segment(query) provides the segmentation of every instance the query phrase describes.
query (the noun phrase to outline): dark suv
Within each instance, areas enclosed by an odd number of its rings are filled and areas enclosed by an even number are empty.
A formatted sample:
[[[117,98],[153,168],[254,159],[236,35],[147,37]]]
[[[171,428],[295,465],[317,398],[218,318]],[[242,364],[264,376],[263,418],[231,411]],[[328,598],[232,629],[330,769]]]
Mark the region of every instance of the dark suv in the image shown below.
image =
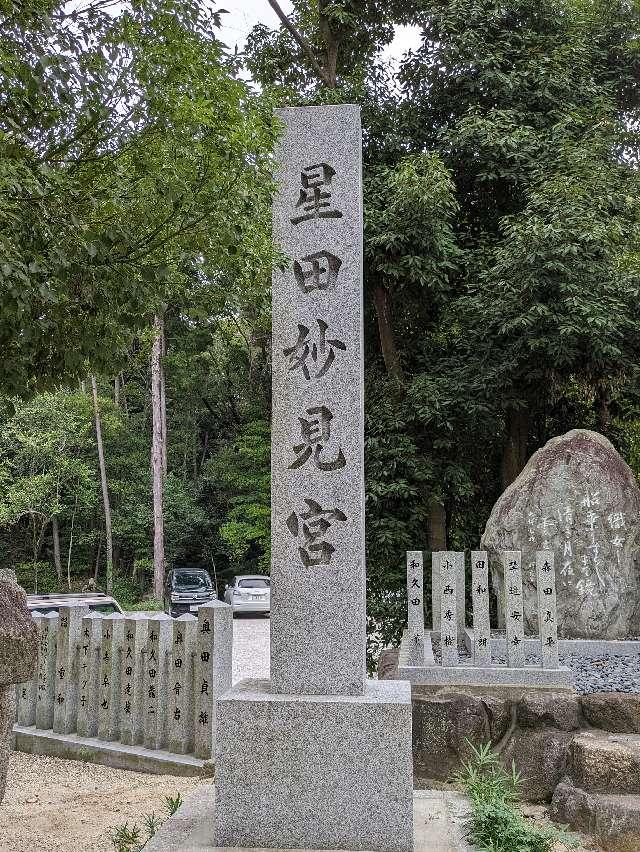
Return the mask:
[[[200,605],[216,599],[216,593],[209,574],[206,570],[197,568],[174,568],[168,572],[165,578],[163,601],[164,611],[174,617],[187,613],[196,613]]]

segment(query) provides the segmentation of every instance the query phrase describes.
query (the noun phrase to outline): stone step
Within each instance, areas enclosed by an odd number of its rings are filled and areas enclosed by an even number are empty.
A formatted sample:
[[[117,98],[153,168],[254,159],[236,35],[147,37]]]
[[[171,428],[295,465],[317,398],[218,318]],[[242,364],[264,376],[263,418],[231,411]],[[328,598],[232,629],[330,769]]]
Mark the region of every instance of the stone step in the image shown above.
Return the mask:
[[[605,852],[638,852],[640,848],[640,795],[630,794],[612,794],[588,792],[573,785],[570,779],[566,778],[556,787],[550,808],[550,815],[556,821],[593,836]]]
[[[575,786],[585,791],[597,793],[640,794],[640,734],[615,734],[594,729],[577,734],[573,739],[569,748],[567,764],[567,774]]]
[[[640,695],[636,694],[614,693],[594,693],[589,695],[584,695],[580,697],[582,712],[587,723],[595,728],[614,733],[640,734]]]

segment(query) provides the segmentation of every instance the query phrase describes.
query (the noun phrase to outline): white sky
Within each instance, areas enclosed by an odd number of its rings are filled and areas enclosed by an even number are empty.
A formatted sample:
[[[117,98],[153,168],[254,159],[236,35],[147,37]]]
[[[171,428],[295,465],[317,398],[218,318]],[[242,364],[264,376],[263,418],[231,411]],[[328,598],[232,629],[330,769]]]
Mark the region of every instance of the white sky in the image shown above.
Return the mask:
[[[222,41],[232,50],[236,44],[241,51],[247,35],[255,23],[263,23],[271,27],[279,25],[279,19],[266,0],[219,0],[216,7],[227,9],[229,13],[222,16],[223,25],[220,36]],[[416,48],[419,44],[419,32],[418,28],[404,26],[396,28],[396,36],[393,43],[385,51],[385,55],[389,57],[400,57],[407,49]],[[292,7],[292,3],[287,0],[282,0],[281,5],[284,12],[288,13]]]

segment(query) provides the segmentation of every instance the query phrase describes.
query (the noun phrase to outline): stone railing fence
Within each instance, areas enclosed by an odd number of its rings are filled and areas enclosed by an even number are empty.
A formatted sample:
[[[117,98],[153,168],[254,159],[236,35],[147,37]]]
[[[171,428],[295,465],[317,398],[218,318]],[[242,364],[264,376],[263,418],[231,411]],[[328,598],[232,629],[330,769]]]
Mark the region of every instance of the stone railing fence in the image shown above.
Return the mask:
[[[538,594],[538,641],[539,664],[527,664],[525,653],[528,644],[525,640],[521,551],[501,551],[497,554],[504,573],[504,599],[498,602],[504,612],[505,634],[499,638],[492,637],[490,621],[488,559],[485,551],[471,551],[472,629],[468,629],[465,622],[465,552],[433,552],[432,557],[432,595],[433,631],[424,631],[423,555],[421,551],[408,551],[407,556],[408,628],[402,643],[400,657],[400,677],[406,677],[415,683],[471,683],[475,681],[507,685],[534,683],[545,685],[571,686],[569,670],[559,665],[556,613],[556,583],[553,551],[537,551],[535,568]],[[439,643],[440,661],[438,665],[433,653],[432,636]],[[494,663],[492,653],[505,658],[502,663]],[[462,660],[460,653],[461,646],[467,652]]]
[[[163,613],[140,613],[101,615],[81,605],[61,606],[58,612],[33,613],[38,635],[37,673],[34,679],[17,686],[17,724],[62,735],[75,734],[81,737],[193,756],[206,760],[211,759],[216,726],[216,699],[231,687],[232,639],[232,612],[227,605],[216,602],[200,606],[197,616],[187,614],[174,619]]]

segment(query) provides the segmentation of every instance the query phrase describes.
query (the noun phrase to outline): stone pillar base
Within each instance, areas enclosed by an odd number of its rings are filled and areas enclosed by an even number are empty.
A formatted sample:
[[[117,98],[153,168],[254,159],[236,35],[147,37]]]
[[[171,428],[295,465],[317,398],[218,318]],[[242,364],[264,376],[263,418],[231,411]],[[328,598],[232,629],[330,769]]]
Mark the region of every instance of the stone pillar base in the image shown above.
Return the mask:
[[[412,787],[411,696],[409,684],[401,681],[367,681],[364,696],[290,695],[271,693],[268,680],[243,680],[218,700],[218,733],[216,745],[215,844],[220,847],[368,850],[372,852],[409,852],[413,850]]]

